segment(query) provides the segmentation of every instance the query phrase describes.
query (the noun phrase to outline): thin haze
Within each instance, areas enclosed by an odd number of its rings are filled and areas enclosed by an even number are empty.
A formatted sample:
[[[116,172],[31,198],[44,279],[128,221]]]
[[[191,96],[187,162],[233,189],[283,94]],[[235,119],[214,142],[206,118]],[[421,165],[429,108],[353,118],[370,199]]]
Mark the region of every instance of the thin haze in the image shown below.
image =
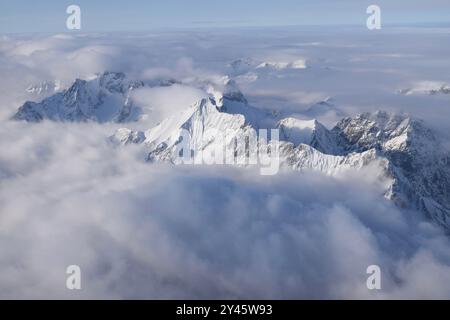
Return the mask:
[[[82,31],[115,31],[148,30],[158,28],[181,28],[247,26],[308,25],[365,24],[366,8],[373,3],[381,6],[384,24],[446,23],[450,21],[450,2],[443,0],[432,0],[428,1],[406,0],[391,1],[385,0],[345,0],[341,1],[321,0],[271,0],[267,1],[249,0],[244,1],[234,0],[223,1],[211,0],[192,0],[140,1],[136,0],[122,1],[89,1],[85,0],[67,1],[46,0],[31,4],[27,1],[21,0],[12,1],[0,0],[0,33],[31,32],[65,32],[66,8],[73,3],[79,5],[82,10]]]

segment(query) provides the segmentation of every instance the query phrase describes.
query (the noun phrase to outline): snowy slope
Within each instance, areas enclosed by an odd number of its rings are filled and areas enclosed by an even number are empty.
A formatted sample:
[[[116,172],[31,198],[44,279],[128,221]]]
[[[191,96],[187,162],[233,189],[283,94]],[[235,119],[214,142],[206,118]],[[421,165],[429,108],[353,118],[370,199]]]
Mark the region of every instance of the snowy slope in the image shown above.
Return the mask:
[[[279,149],[280,167],[296,170],[309,170],[318,171],[328,175],[335,175],[346,170],[358,170],[366,166],[374,164],[379,168],[381,177],[388,178],[391,182],[385,191],[385,196],[400,206],[420,210],[429,216],[432,220],[446,228],[450,228],[450,178],[449,155],[440,151],[438,138],[421,122],[402,114],[389,114],[385,112],[372,113],[368,113],[342,119],[333,129],[329,130],[315,120],[303,120],[292,118],[283,119],[277,122],[281,141]],[[224,139],[227,147],[234,148],[237,162],[245,164],[246,146],[233,146],[234,139],[244,136],[254,137],[258,125],[267,114],[244,105],[240,105],[240,109],[231,101],[224,100],[224,104],[217,104],[214,98],[202,100],[187,109],[183,114],[174,116],[164,121],[160,125],[145,132],[137,132],[125,129],[119,130],[111,139],[120,144],[133,143],[143,144],[148,150],[148,161],[167,161],[175,164],[181,163],[180,152],[183,139],[182,130],[188,130],[190,138],[189,147],[192,153],[199,151],[213,152]],[[205,133],[217,128],[217,133],[204,138]],[[228,112],[228,104],[233,105],[232,112]],[[225,138],[220,133],[230,132]],[[271,118],[268,124],[275,119]]]
[[[375,149],[389,161],[388,172],[394,179],[393,183],[388,192],[388,196],[401,206],[406,207],[412,206],[420,209],[430,216],[433,220],[448,228],[450,224],[450,175],[449,154],[445,152],[441,142],[430,129],[428,129],[422,121],[413,119],[406,115],[398,114],[393,115],[385,112],[377,112],[373,114],[366,113],[353,118],[346,118],[339,122],[333,130],[337,134],[342,138],[341,143],[348,152],[362,152],[366,150]]]
[[[279,129],[279,159],[281,167],[296,170],[314,170],[329,175],[335,175],[346,170],[357,170],[369,165],[376,164],[380,171],[380,176],[387,177],[391,183],[385,191],[385,196],[402,207],[419,209],[440,225],[450,228],[450,158],[433,132],[421,121],[404,114],[391,114],[384,112],[367,113],[341,119],[331,131],[315,119],[304,120],[280,114],[274,114],[250,105],[234,81],[228,77],[210,80],[192,79],[190,85],[202,89],[207,97],[164,120],[156,126],[145,131],[137,131],[125,128],[119,129],[110,139],[117,144],[140,144],[145,148],[148,161],[163,161],[177,164],[186,163],[186,158],[203,154],[213,154],[224,148],[224,163],[238,165],[256,165],[250,154],[261,152],[266,146],[258,141],[258,129]],[[27,102],[17,112],[13,119],[36,122],[45,119],[64,121],[124,122],[137,119],[140,110],[132,101],[130,94],[134,89],[149,85],[141,81],[131,81],[122,73],[105,72],[90,81],[76,79],[71,87],[39,102]],[[329,100],[318,106],[328,108],[334,107]],[[176,81],[155,84],[162,86],[171,85]],[[231,157],[234,161],[226,162]]]
[[[110,121],[123,122],[136,119],[140,109],[134,105],[130,97],[130,92],[145,85],[143,82],[128,80],[123,73],[110,72],[106,72],[89,81],[85,80],[76,79],[72,85],[66,90],[57,93],[39,102],[35,102],[27,101],[12,118],[16,120],[23,120],[31,122],[38,122],[44,119],[59,121],[69,121],[73,122],[88,121],[106,122]]]

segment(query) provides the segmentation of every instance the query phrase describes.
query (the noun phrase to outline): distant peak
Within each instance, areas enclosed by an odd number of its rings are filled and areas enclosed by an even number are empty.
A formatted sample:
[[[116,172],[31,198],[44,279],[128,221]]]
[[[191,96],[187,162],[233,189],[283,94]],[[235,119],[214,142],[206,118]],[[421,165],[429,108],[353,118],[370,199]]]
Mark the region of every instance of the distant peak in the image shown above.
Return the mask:
[[[105,71],[97,76],[102,79],[122,79],[122,80],[126,77],[125,73],[121,72]]]
[[[304,128],[315,129],[316,127],[319,123],[316,119],[312,119],[306,120],[291,117],[280,120],[278,125],[281,126],[288,126],[290,127],[295,126],[299,128]]]
[[[408,114],[404,113],[390,113],[382,110],[378,110],[374,112],[368,112],[362,113],[353,118],[347,118],[347,119],[359,121],[357,120],[363,120],[370,121],[376,124],[381,129],[388,127],[397,126],[404,121],[411,122],[414,120]]]

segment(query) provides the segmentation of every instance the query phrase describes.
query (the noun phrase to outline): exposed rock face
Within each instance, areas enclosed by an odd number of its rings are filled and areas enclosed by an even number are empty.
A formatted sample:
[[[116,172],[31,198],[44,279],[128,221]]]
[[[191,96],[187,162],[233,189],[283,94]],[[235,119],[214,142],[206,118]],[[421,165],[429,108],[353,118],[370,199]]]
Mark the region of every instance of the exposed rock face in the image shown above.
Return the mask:
[[[106,122],[110,121],[121,122],[131,121],[135,119],[139,112],[139,108],[134,105],[130,95],[131,91],[144,86],[144,82],[128,80],[124,73],[106,72],[89,81],[77,79],[74,82],[68,89],[57,93],[45,99],[41,102],[26,102],[17,112],[12,118],[16,120],[23,120],[31,122],[38,122],[46,119],[56,121],[81,122],[86,121]]]
[[[330,175],[334,175],[345,170],[357,170],[374,163],[379,168],[382,176],[390,178],[391,182],[385,192],[385,196],[400,206],[420,210],[429,216],[432,220],[450,230],[450,174],[449,155],[441,151],[440,143],[431,130],[427,129],[422,121],[413,119],[405,115],[393,115],[383,112],[378,112],[371,114],[367,113],[342,119],[331,131],[315,120],[306,121],[293,118],[288,118],[275,122],[280,130],[279,154],[281,167],[297,170],[315,170]],[[240,107],[225,99],[224,105],[219,107],[213,99],[208,99],[191,106],[184,114],[168,119],[153,129],[140,133],[130,131],[127,139],[117,134],[111,138],[118,143],[127,143],[134,142],[136,136],[145,136],[145,140],[138,139],[138,143],[145,145],[148,149],[148,161],[168,161],[175,164],[180,163],[178,146],[183,139],[180,129],[188,130],[191,138],[190,145],[192,152],[200,150],[214,150],[223,139],[221,135],[208,137],[205,141],[203,134],[213,127],[220,132],[235,132],[226,138],[225,144],[232,147],[233,139],[243,136],[252,137],[263,121],[254,114],[256,111],[242,103]],[[236,158],[245,157],[247,149],[236,147],[235,152]],[[229,113],[227,107],[230,102],[233,106],[233,112]],[[260,117],[265,118],[266,114],[261,112]]]
[[[206,81],[198,84],[209,96],[144,132],[120,128],[110,139],[117,144],[138,144],[145,148],[148,161],[167,161],[177,165],[183,163],[189,155],[201,153],[212,154],[221,148],[232,151],[233,165],[253,165],[248,159],[252,152],[260,152],[262,148],[274,149],[273,141],[265,145],[258,138],[258,129],[279,129],[278,157],[280,167],[296,170],[316,170],[328,175],[335,175],[346,170],[357,170],[370,165],[376,165],[381,175],[390,181],[384,195],[401,207],[417,209],[428,215],[432,220],[450,230],[450,156],[432,131],[421,121],[402,114],[389,114],[385,112],[367,113],[344,118],[330,130],[314,119],[305,120],[277,115],[250,105],[233,80],[226,77],[219,81],[219,85]],[[57,93],[39,102],[26,102],[15,115],[13,119],[37,122],[46,119],[57,121],[70,121],[125,122],[135,120],[139,112],[139,107],[135,106],[130,95],[133,90],[146,86],[166,86],[176,84],[175,79],[152,84],[130,80],[122,73],[106,72],[89,81],[77,79],[68,89]],[[331,107],[328,100],[322,106]]]
[[[388,192],[388,196],[401,206],[418,208],[426,213],[436,222],[449,228],[450,224],[450,172],[449,155],[445,152],[440,142],[430,129],[426,128],[422,121],[410,118],[406,115],[391,115],[384,112],[378,112],[373,114],[363,114],[353,118],[346,118],[339,122],[333,130],[341,138],[340,143],[347,152],[361,152],[372,149],[376,150],[389,161],[388,172],[394,178],[393,183]]]

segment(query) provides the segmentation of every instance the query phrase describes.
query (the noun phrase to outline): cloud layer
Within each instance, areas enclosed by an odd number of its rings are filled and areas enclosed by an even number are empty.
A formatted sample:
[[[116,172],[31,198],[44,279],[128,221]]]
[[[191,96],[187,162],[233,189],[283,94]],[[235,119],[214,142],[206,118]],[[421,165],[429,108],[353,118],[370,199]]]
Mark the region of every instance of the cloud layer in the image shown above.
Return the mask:
[[[0,298],[364,298],[450,298],[450,245],[448,237],[418,213],[399,209],[383,198],[383,186],[374,181],[372,171],[332,178],[312,173],[284,173],[266,178],[249,169],[213,167],[176,167],[144,163],[142,151],[136,147],[115,148],[105,139],[119,126],[112,124],[68,124],[47,122],[32,124],[8,121],[9,116],[28,97],[24,88],[38,81],[59,79],[68,82],[76,76],[86,77],[106,69],[124,71],[132,77],[151,79],[170,76],[192,81],[230,73],[229,62],[245,56],[257,61],[306,59],[307,69],[287,70],[253,70],[237,79],[251,103],[300,114],[315,99],[332,96],[341,110],[350,113],[384,107],[389,110],[406,109],[425,118],[439,129],[448,119],[447,96],[417,97],[395,95],[398,87],[425,80],[448,82],[447,76],[429,70],[443,56],[425,56],[426,49],[417,49],[419,58],[412,62],[391,56],[374,59],[368,52],[402,54],[410,48],[408,32],[395,47],[395,35],[384,35],[389,46],[379,49],[375,40],[361,39],[356,32],[336,40],[319,32],[314,35],[272,31],[264,35],[196,34],[93,35],[3,38],[0,42],[1,95],[0,126]],[[177,85],[170,88],[147,89],[135,92],[137,102],[154,111],[149,121],[159,122],[169,112],[178,112],[185,102],[196,99],[202,93],[190,87]],[[82,268],[82,291],[66,290],[66,266],[77,264]],[[382,269],[382,290],[374,292],[366,288],[366,267],[375,264]],[[430,41],[440,36],[433,33],[423,37]],[[328,54],[330,47],[336,55]]]

